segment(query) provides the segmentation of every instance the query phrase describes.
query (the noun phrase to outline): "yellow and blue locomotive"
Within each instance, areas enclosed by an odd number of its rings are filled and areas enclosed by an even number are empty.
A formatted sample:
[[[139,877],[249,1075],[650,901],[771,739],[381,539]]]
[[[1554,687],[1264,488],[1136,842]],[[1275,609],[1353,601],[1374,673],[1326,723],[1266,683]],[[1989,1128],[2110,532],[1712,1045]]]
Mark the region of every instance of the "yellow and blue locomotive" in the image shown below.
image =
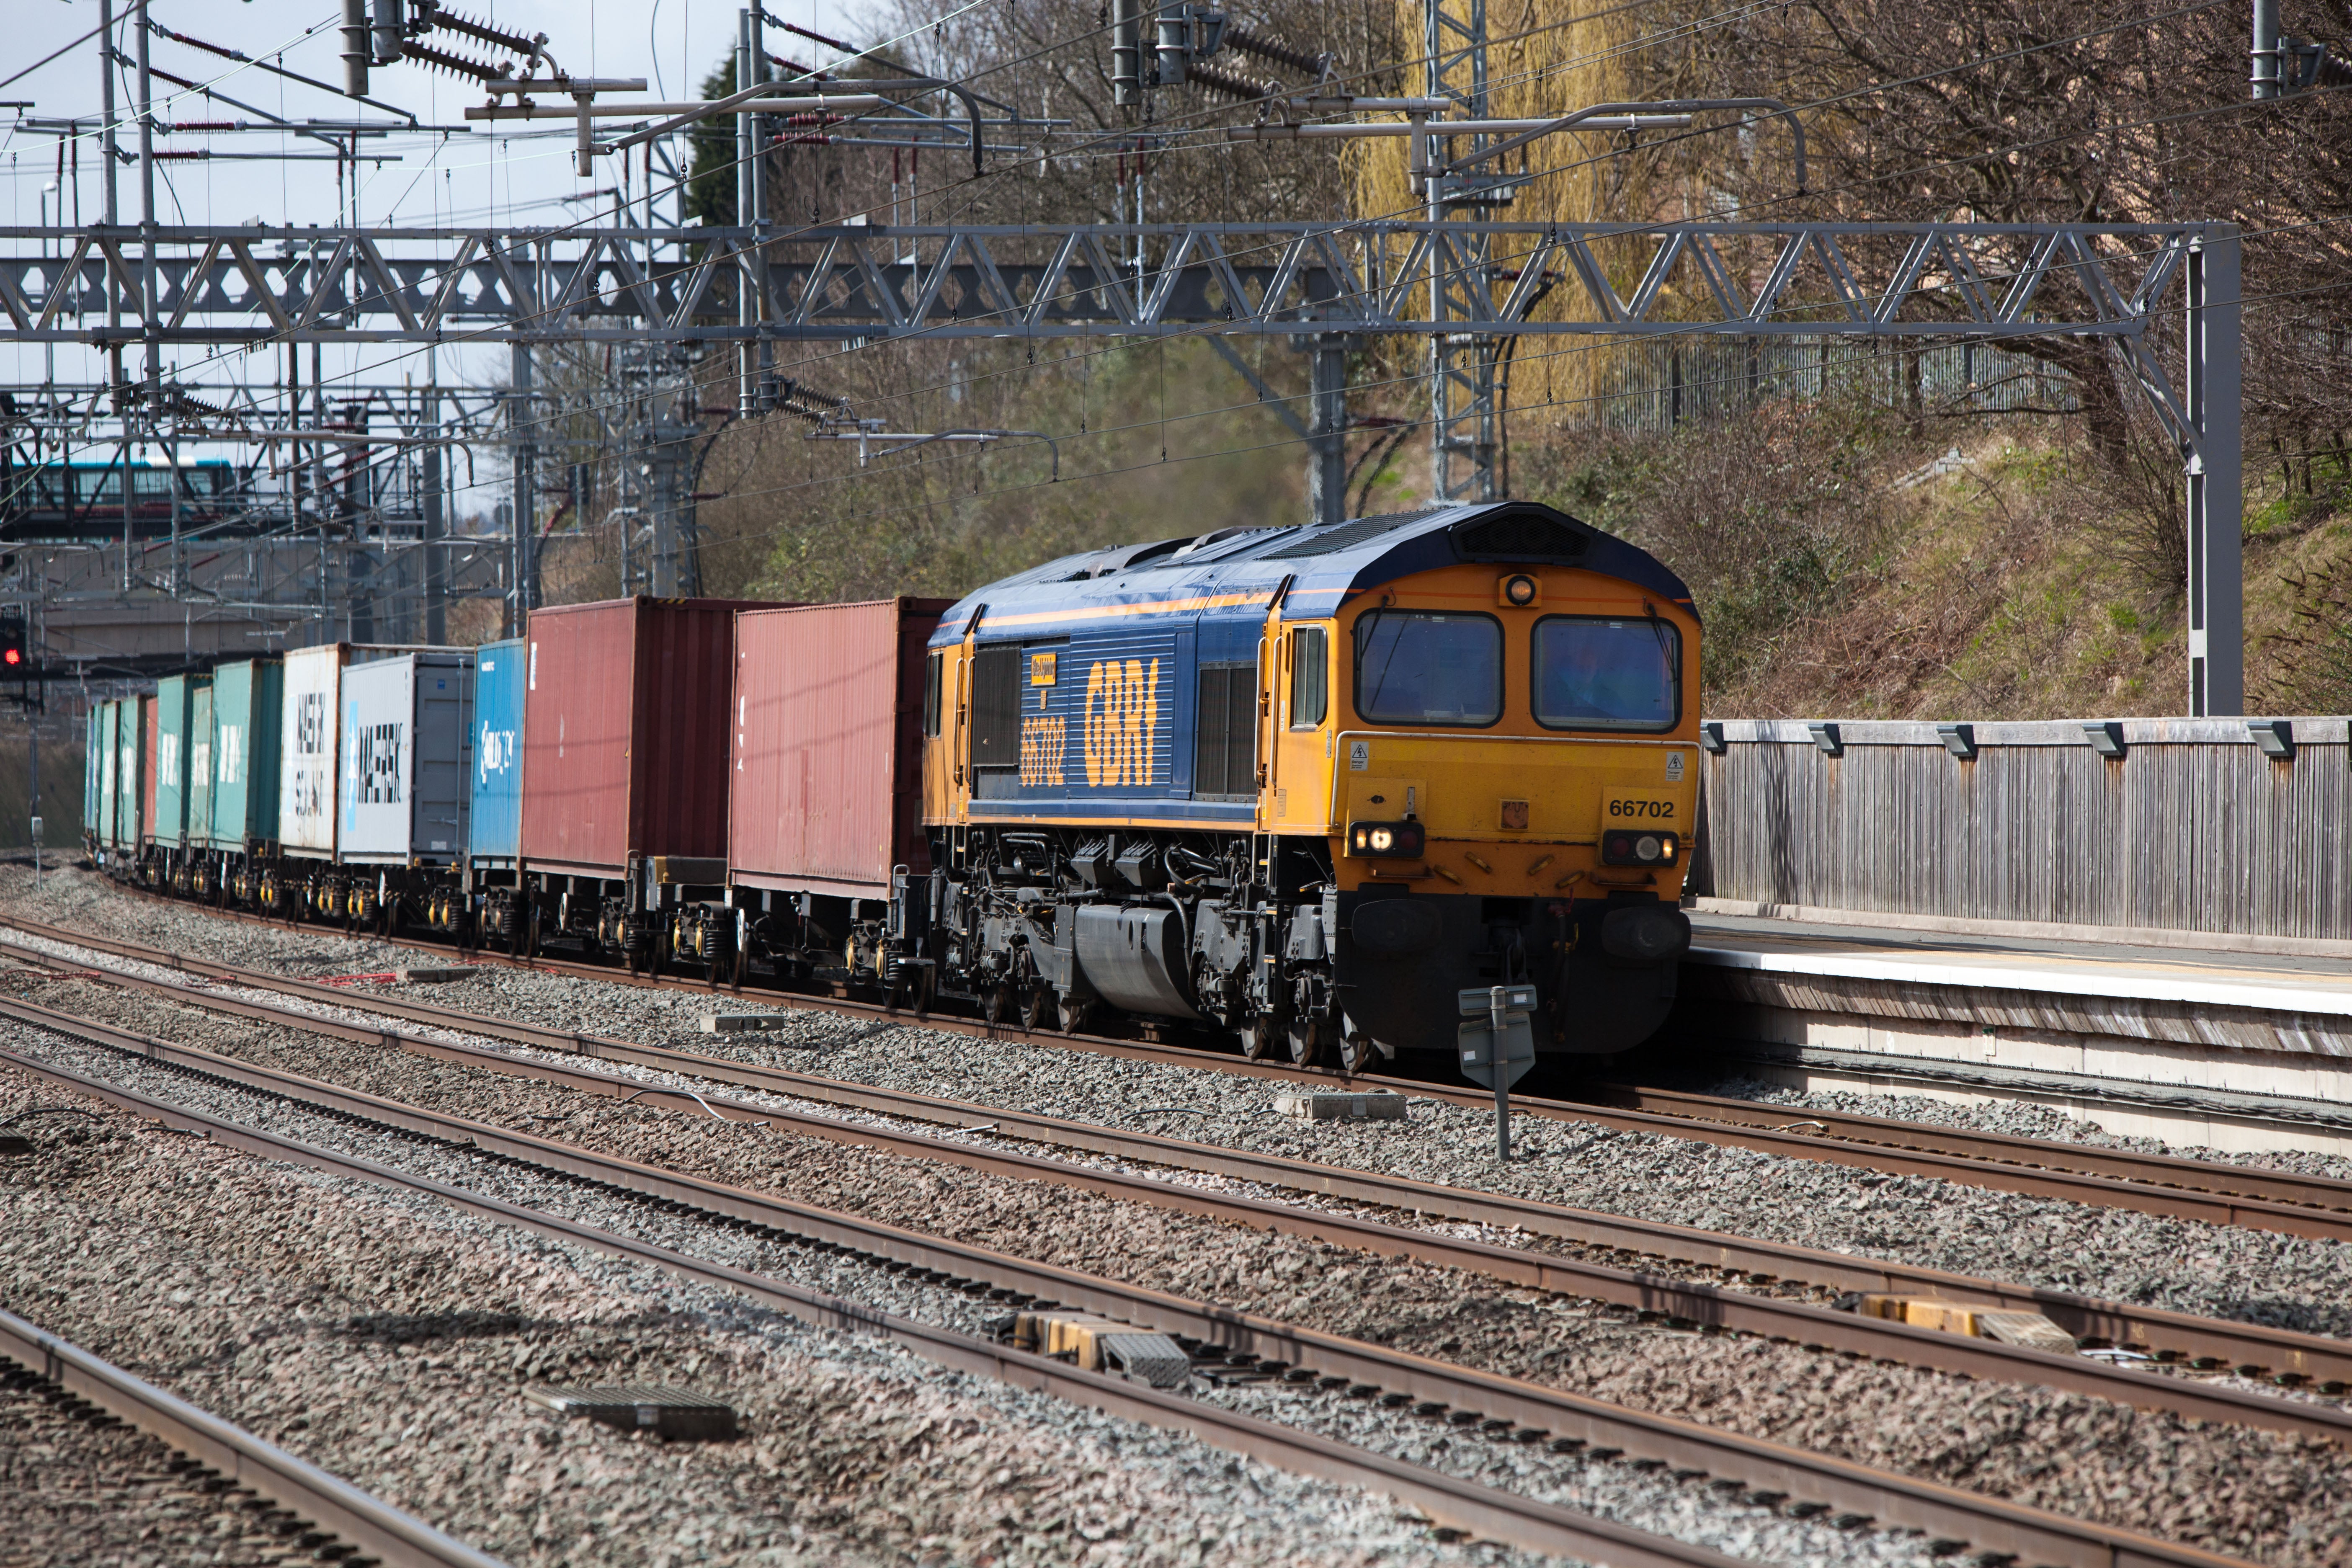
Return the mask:
[[[1664,1022],[1690,929],[1677,905],[1697,793],[1698,621],[1685,584],[1648,553],[1542,505],[1505,501],[1297,528],[1236,528],[1063,559],[978,590],[942,616],[925,665],[922,792],[930,869],[902,879],[891,920],[927,994],[970,998],[991,1016],[1076,1030],[1108,1012],[1158,1029],[1204,1028],[1236,1034],[1247,1054],[1368,1068],[1381,1058],[1454,1049],[1463,990],[1533,985],[1538,1053],[1595,1055],[1633,1047]]]

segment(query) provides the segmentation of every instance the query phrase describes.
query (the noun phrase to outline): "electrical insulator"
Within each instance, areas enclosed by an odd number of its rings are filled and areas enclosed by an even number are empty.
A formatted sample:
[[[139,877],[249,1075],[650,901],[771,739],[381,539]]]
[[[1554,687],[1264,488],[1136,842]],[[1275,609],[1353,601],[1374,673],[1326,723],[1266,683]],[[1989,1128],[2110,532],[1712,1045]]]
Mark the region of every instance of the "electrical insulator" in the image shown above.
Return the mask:
[[[1224,41],[1228,18],[1223,12],[1178,0],[1164,0],[1153,13],[1155,31],[1152,46],[1147,47],[1143,39],[1144,0],[1115,0],[1113,10],[1113,77],[1116,104],[1139,104],[1146,89],[1184,84],[1200,62],[1217,53]]]
[[[406,0],[373,0],[373,62],[378,65],[390,65],[402,58],[404,40],[408,26]]]

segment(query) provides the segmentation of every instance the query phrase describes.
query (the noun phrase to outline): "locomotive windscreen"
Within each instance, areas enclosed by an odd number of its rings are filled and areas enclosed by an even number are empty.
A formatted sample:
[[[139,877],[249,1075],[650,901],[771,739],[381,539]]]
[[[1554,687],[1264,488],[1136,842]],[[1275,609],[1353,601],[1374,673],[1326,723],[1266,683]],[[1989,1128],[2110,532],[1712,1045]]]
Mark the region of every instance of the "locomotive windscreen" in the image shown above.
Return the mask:
[[[1356,708],[1366,721],[1392,724],[1489,725],[1500,718],[1502,708],[1502,631],[1496,619],[1485,615],[1386,610],[1367,612],[1356,621]]]
[[[1674,627],[1661,621],[1551,616],[1537,623],[1532,638],[1534,715],[1547,728],[1669,730],[1679,721],[1679,637]]]

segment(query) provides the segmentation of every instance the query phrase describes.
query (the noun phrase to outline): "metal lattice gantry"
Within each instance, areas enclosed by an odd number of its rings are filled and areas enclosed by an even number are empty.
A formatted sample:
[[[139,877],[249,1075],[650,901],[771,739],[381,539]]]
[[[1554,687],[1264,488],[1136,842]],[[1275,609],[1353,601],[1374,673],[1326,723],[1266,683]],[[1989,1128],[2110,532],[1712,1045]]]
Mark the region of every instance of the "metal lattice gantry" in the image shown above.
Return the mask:
[[[505,539],[460,533],[450,527],[455,483],[472,447],[499,440],[501,411],[497,395],[408,384],[305,386],[297,397],[257,396],[252,386],[188,388],[170,382],[152,399],[145,384],[42,384],[0,388],[0,604],[20,605],[34,621],[47,673],[103,677],[166,672],[197,659],[274,647],[322,624],[351,640],[442,640],[440,612],[448,597],[502,595],[509,576]],[[236,462],[184,464],[190,447],[236,451]]]
[[[1429,309],[1435,328],[1429,336],[1433,496],[1440,501],[1483,501],[1496,499],[1496,454],[1499,430],[1498,378],[1499,340],[1470,324],[1483,313],[1481,294],[1493,265],[1494,236],[1482,226],[1473,226],[1454,244],[1432,247]],[[1454,119],[1484,120],[1489,116],[1486,0],[1423,0],[1427,95],[1449,102]],[[1507,203],[1517,182],[1487,170],[1432,175],[1426,188],[1428,217],[1436,223],[1461,210]],[[1433,133],[1425,153],[1428,168],[1443,171],[1447,162],[1448,139]],[[1471,152],[1483,153],[1493,138],[1471,137]],[[1454,331],[1444,330],[1449,320],[1465,323]]]
[[[924,339],[1045,340],[1072,337],[1423,335],[1455,346],[1483,338],[1702,334],[1998,341],[2054,335],[2109,340],[2180,450],[2188,479],[2191,712],[2235,712],[2242,707],[2238,231],[2230,224],[2047,225],[1767,223],[1558,224],[1428,220],[1129,226],[880,226],[380,230],[157,227],[152,250],[129,228],[72,232],[62,260],[39,255],[43,229],[0,228],[0,342],[245,345],[276,342],[537,343],[583,341],[817,344]],[[2177,283],[2186,295],[2187,372],[2168,373],[2149,338]],[[1427,286],[1433,275],[1459,279],[1449,303]],[[738,310],[742,289],[764,289],[761,310]]]

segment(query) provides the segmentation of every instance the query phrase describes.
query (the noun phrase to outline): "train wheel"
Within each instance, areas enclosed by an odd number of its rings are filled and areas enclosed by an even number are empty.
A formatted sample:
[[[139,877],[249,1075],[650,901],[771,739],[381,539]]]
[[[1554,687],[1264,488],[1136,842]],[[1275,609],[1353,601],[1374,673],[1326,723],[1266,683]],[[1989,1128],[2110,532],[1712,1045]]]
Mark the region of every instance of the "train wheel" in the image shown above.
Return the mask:
[[[1045,1027],[1054,1003],[1054,994],[1050,988],[1040,985],[1029,989],[1022,997],[1021,1020],[1024,1029],[1034,1031]]]
[[[1087,1000],[1065,995],[1059,999],[1056,1022],[1059,1031],[1066,1035],[1076,1035],[1084,1028],[1093,1011],[1093,1004]]]
[[[1326,1031],[1318,1020],[1295,1016],[1286,1029],[1290,1058],[1297,1066],[1319,1065],[1326,1052]]]
[[[983,1016],[990,1026],[1003,1026],[1012,1010],[1010,986],[1000,984],[989,989],[983,1004]]]
[[[734,946],[730,968],[730,984],[733,989],[740,992],[745,984],[748,974],[749,953],[747,945],[740,942]]]
[[[929,1016],[935,998],[936,982],[935,972],[929,964],[917,966],[909,989],[909,1007],[916,1017],[922,1018]]]
[[[1359,1033],[1342,1039],[1339,1049],[1340,1066],[1350,1075],[1366,1073],[1379,1060],[1380,1051],[1370,1037]]]
[[[1250,1060],[1265,1060],[1274,1058],[1281,1034],[1278,1026],[1269,1018],[1260,1016],[1254,1019],[1240,1031],[1244,1056]]]

